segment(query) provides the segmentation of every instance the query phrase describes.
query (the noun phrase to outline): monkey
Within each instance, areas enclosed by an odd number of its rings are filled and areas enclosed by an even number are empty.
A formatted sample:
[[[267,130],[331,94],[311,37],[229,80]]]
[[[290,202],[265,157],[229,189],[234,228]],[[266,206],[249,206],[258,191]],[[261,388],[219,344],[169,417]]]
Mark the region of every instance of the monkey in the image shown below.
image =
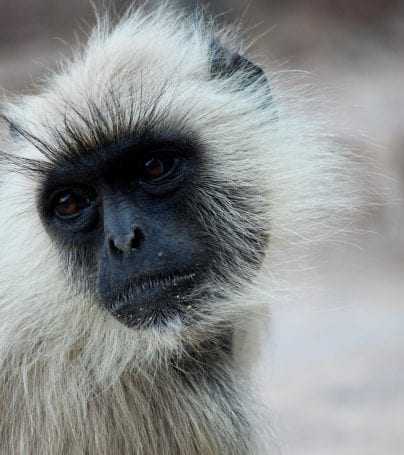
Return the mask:
[[[282,86],[282,74],[265,70],[248,59],[237,33],[202,14],[188,15],[162,5],[151,12],[133,7],[116,22],[101,16],[87,43],[45,80],[35,94],[2,99],[0,117],[11,133],[3,135],[0,151],[0,450],[4,454],[59,454],[219,455],[275,454],[270,425],[250,382],[249,366],[259,354],[259,348],[248,340],[257,340],[276,281],[271,278],[272,267],[289,252],[296,254],[300,244],[306,248],[327,233],[334,217],[342,216],[347,207],[342,173],[347,161],[332,144],[320,120],[311,117],[292,89]]]

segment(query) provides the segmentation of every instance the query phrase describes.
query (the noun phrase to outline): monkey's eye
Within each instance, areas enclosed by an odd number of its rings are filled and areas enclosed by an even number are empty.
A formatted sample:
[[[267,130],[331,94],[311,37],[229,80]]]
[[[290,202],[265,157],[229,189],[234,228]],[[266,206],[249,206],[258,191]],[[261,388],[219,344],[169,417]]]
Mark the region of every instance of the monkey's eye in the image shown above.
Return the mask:
[[[157,180],[169,174],[172,169],[176,163],[176,159],[170,156],[164,156],[157,155],[147,157],[142,164],[142,180],[150,181]]]
[[[51,200],[51,206],[55,215],[61,218],[65,219],[74,217],[87,208],[93,204],[93,200],[90,195],[83,191],[72,190],[68,190],[60,191],[53,196]]]

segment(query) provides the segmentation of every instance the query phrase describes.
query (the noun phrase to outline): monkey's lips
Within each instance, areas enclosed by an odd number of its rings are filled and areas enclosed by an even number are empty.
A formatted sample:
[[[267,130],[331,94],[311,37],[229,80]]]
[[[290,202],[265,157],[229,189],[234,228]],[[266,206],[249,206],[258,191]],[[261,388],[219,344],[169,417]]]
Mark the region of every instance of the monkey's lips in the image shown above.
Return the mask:
[[[123,290],[107,305],[112,315],[118,320],[125,325],[132,328],[144,328],[166,324],[175,317],[181,317],[191,306],[189,299],[186,297],[193,284],[196,274],[193,272],[185,273],[171,273],[156,275],[147,275],[133,281],[125,285]]]

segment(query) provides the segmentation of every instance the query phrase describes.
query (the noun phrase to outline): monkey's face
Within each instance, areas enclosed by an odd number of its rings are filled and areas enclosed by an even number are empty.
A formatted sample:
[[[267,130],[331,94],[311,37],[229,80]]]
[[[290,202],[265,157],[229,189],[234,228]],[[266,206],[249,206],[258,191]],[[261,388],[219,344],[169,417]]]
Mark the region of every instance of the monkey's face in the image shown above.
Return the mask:
[[[133,327],[141,327],[164,323],[173,318],[182,318],[192,306],[190,295],[206,274],[213,252],[217,247],[208,232],[204,232],[192,208],[193,202],[190,196],[198,178],[199,169],[198,146],[190,140],[172,132],[161,132],[153,134],[128,136],[94,151],[83,151],[78,159],[59,161],[47,176],[39,194],[41,216],[50,234],[57,242],[70,263],[73,259],[75,269],[85,270],[84,274],[73,273],[72,280],[80,280],[83,275],[93,278],[88,282],[102,305],[124,324]]]

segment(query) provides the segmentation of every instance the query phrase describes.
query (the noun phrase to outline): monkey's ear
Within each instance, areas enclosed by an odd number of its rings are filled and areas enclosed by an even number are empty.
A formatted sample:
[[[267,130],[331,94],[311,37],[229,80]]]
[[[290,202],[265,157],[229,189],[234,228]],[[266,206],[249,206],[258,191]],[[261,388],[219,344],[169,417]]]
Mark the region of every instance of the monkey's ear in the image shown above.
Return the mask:
[[[272,101],[270,86],[263,70],[245,57],[237,53],[233,52],[222,46],[220,40],[216,37],[212,39],[209,50],[210,60],[210,73],[212,78],[228,78],[241,71],[244,77],[243,82],[246,87],[254,83],[261,83],[265,85],[267,94],[266,103],[270,104]]]

